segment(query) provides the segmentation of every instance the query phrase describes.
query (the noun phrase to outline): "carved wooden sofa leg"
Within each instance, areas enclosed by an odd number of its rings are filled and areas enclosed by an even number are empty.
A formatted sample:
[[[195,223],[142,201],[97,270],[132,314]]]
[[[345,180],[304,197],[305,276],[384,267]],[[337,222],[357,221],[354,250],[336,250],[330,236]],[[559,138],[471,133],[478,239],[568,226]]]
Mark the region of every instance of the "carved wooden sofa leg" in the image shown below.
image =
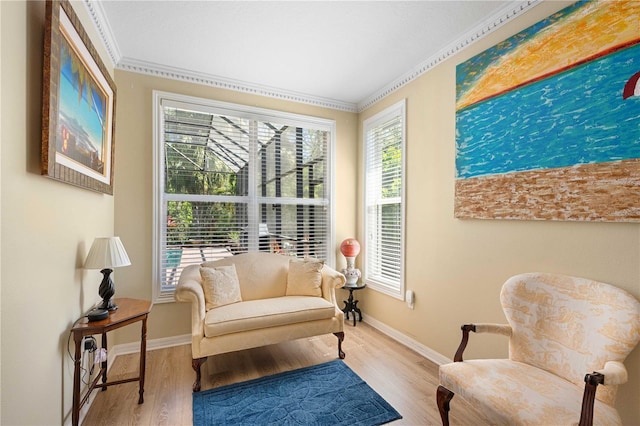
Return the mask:
[[[338,338],[338,354],[340,359],[344,359],[345,358],[345,354],[342,349],[342,343],[344,339],[344,332],[337,332],[333,334]]]
[[[196,379],[193,385],[193,392],[199,392],[201,388],[201,365],[206,361],[207,357],[203,357],[203,358],[192,359],[192,367],[196,374]]]
[[[450,402],[454,395],[455,394],[443,386],[439,385],[437,389],[437,403],[440,414],[442,421],[442,426],[449,426],[449,420],[448,416],[450,409]]]

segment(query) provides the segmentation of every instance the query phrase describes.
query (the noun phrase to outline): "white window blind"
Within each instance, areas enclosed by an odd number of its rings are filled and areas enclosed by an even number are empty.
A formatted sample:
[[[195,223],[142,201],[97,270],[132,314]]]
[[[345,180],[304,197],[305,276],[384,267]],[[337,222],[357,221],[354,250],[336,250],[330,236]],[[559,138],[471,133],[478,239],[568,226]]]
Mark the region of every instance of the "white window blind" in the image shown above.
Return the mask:
[[[314,257],[333,263],[331,246],[330,157],[334,125],[332,121],[175,95],[156,93],[157,139],[157,204],[156,208],[157,240],[156,266],[158,286],[155,299],[159,301],[170,300],[181,271],[187,266],[251,251],[264,251],[298,257]]]
[[[403,274],[404,268],[404,162],[405,120],[405,103],[402,101],[364,121],[365,177],[365,252],[364,279],[370,287],[399,298],[403,298],[404,290]]]

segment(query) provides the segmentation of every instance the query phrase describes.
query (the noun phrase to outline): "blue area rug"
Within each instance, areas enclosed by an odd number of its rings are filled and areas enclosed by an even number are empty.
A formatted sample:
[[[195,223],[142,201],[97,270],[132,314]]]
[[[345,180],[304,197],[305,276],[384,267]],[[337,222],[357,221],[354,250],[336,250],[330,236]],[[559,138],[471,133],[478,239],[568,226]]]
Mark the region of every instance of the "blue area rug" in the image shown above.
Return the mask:
[[[402,418],[399,413],[340,360],[326,363],[199,392],[193,394],[193,426],[228,425],[356,425],[367,426],[378,425]]]

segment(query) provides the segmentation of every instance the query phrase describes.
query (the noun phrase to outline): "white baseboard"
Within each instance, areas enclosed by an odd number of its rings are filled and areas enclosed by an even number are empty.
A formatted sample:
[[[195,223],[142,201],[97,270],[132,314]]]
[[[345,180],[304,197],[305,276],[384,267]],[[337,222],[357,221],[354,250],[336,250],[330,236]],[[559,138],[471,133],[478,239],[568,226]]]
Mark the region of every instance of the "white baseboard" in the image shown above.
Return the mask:
[[[414,339],[396,330],[377,320],[368,314],[363,321],[391,338],[413,350],[438,365],[440,365],[452,362],[452,360],[432,349],[418,342]],[[185,334],[171,337],[147,340],[147,351],[189,344],[191,343],[191,334]],[[107,355],[108,371],[118,356],[128,354],[140,352],[140,342],[133,342],[124,344],[116,345],[109,349]],[[80,424],[83,421],[95,397],[93,392],[82,408],[80,415]],[[65,426],[69,425],[71,419],[68,418]]]
[[[184,335],[174,336],[170,337],[148,340],[146,347],[147,351],[179,346],[191,343],[191,334],[186,334]],[[140,341],[130,343],[115,345],[108,350],[108,358],[109,368],[117,356],[127,354],[138,353],[140,349]]]
[[[414,339],[396,330],[377,320],[369,315],[362,319],[365,322],[391,338],[408,347],[436,364],[440,365],[452,362],[452,359],[449,358],[426,346],[418,342]]]
[[[438,365],[440,365],[452,362],[451,359],[409,337],[379,321],[368,314],[363,320],[365,322],[391,338],[408,347]],[[186,334],[177,336],[148,340],[147,343],[147,350],[154,350],[177,346],[186,345],[191,343],[191,334]],[[139,352],[140,346],[139,341],[125,344],[115,345],[108,351],[108,368],[110,368],[117,356]]]
[[[147,351],[161,349],[170,347],[183,345],[191,343],[191,335],[188,334],[171,337],[147,340]],[[107,356],[107,370],[108,372],[118,356],[128,354],[140,352],[140,342],[133,342],[124,344],[116,345],[108,349]],[[97,394],[98,390],[94,390],[80,411],[79,422],[81,425]],[[71,415],[69,413],[63,426],[71,426]],[[86,387],[84,387],[83,394],[86,392]]]

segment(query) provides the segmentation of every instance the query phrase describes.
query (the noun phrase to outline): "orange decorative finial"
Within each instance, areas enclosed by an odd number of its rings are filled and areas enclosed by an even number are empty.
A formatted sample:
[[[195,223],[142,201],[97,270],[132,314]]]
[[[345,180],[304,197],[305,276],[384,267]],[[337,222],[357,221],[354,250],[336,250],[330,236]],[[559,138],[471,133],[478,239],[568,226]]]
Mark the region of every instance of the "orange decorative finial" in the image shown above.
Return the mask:
[[[347,238],[341,243],[340,250],[342,254],[346,257],[355,257],[359,254],[360,250],[360,245],[358,241],[354,238]]]

